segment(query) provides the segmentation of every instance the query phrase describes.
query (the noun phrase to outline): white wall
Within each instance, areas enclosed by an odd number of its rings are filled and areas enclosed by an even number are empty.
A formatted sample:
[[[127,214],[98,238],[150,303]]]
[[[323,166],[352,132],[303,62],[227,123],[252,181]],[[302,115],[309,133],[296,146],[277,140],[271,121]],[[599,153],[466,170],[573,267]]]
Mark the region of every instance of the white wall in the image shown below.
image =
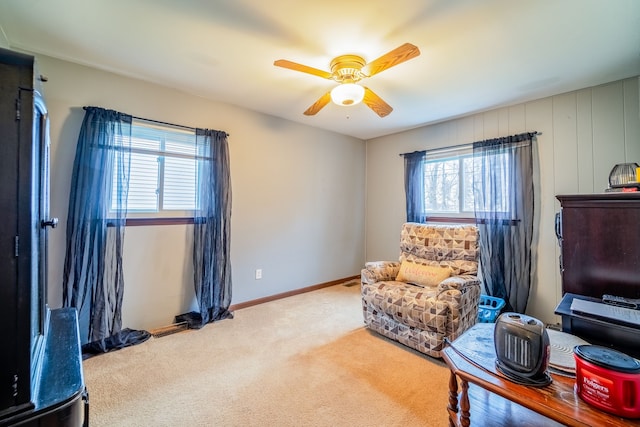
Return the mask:
[[[553,312],[561,297],[561,282],[558,263],[559,250],[554,233],[554,215],[560,209],[555,194],[602,192],[607,187],[609,170],[618,162],[640,162],[640,122],[638,77],[546,98],[506,108],[502,108],[367,141],[366,260],[393,260],[398,258],[399,230],[405,219],[405,205],[403,175],[404,165],[399,153],[469,143],[474,141],[532,131],[542,132],[537,143],[539,170],[536,185],[538,200],[536,208],[538,239],[535,249],[535,275],[527,312],[547,322],[558,322]]]
[[[528,312],[548,322],[557,321],[552,312],[560,297],[560,279],[558,271],[558,249],[553,230],[553,217],[559,208],[555,194],[600,191],[606,187],[609,169],[616,163],[640,160],[640,125],[638,77],[474,115],[368,141],[362,141],[186,94],[177,90],[38,55],[39,71],[50,78],[44,89],[51,117],[52,161],[52,214],[60,218],[60,226],[51,236],[49,251],[50,306],[60,307],[68,196],[76,141],[83,115],[82,106],[92,105],[110,108],[142,117],[190,126],[220,129],[230,133],[231,178],[233,191],[232,236],[233,303],[243,302],[358,274],[364,260],[397,259],[400,226],[404,220],[403,160],[397,154],[535,130],[544,133],[538,139],[540,173],[538,179],[539,240],[535,249],[537,255],[536,272]],[[190,251],[191,243],[190,226],[128,227],[125,241],[125,287],[123,322],[125,327],[150,329],[171,323],[176,314],[195,308],[191,280]],[[254,280],[254,269],[263,268],[263,280]]]
[[[229,133],[231,177],[233,195],[231,254],[233,289],[232,303],[238,303],[314,285],[358,274],[364,261],[364,209],[365,143],[361,140],[324,131],[186,94],[176,90],[43,56],[37,56],[40,72],[50,78],[45,87],[45,97],[50,111],[52,148],[51,165],[51,214],[60,218],[60,226],[51,234],[49,250],[49,303],[53,308],[61,305],[66,222],[71,174],[78,133],[83,116],[82,106],[90,105],[113,109],[141,117],[195,127],[219,129]],[[191,226],[154,226],[150,227],[128,227],[126,231],[124,261],[125,283],[123,327],[150,329],[170,324],[175,315],[195,308],[191,264]],[[254,270],[263,268],[263,280],[254,280]]]

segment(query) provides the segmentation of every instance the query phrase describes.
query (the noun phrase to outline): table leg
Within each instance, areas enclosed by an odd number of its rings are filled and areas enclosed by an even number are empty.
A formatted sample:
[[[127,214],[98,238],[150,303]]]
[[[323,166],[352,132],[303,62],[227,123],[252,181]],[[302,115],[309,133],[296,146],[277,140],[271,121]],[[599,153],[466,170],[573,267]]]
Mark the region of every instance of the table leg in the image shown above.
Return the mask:
[[[463,427],[469,427],[471,423],[470,420],[470,404],[468,394],[469,383],[465,380],[461,380],[461,387],[462,389],[460,402],[461,416],[460,420]]]
[[[449,419],[450,427],[456,426],[456,422],[454,420],[453,415],[458,413],[458,382],[455,374],[452,370],[450,374],[449,387],[449,400],[448,411],[450,415]]]

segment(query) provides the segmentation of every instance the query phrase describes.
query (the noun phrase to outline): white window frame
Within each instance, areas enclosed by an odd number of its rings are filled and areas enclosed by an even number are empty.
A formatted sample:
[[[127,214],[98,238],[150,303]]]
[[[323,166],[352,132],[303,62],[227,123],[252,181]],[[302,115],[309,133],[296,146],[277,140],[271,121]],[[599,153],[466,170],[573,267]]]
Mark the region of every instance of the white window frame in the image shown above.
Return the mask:
[[[468,146],[462,146],[447,149],[428,151],[425,161],[425,175],[424,179],[425,191],[425,209],[427,217],[450,218],[474,218],[475,214],[474,211],[464,211],[464,199],[460,196],[464,194],[463,164],[464,158],[472,158],[472,148]],[[427,185],[428,181],[427,176],[428,171],[426,167],[428,163],[451,161],[457,160],[459,164],[457,177],[458,187],[458,208],[456,212],[429,209],[427,201],[431,190]]]
[[[434,218],[469,219],[475,219],[475,210],[464,211],[465,174],[473,174],[474,170],[468,171],[464,169],[464,159],[473,159],[473,148],[470,144],[465,146],[453,147],[428,151],[425,160],[425,175],[424,179],[425,191],[425,209],[428,222],[430,217]],[[450,161],[455,160],[459,162],[458,173],[458,207],[457,211],[449,211],[429,209],[428,202],[429,193],[431,189],[427,186],[428,182],[426,165],[429,163]],[[510,203],[507,198],[504,203]],[[508,155],[500,153],[499,155]],[[506,195],[508,198],[509,191]],[[495,212],[499,214],[502,212]]]
[[[155,207],[147,209],[131,207],[131,199],[127,204],[127,218],[193,218],[197,206],[192,205],[192,209],[170,209],[165,207],[166,174],[165,169],[167,159],[192,159],[194,165],[193,188],[193,200],[196,204],[198,199],[196,191],[197,179],[196,175],[197,161],[195,142],[196,136],[194,130],[182,129],[176,126],[153,123],[140,119],[133,118],[131,129],[131,156],[142,155],[150,155],[156,157],[158,164],[156,187],[156,200]],[[176,150],[168,150],[166,145],[170,145],[177,140],[182,143],[187,141],[184,147],[188,148],[188,140],[193,138],[193,148],[192,152]],[[148,139],[158,142],[158,148],[146,147],[141,142],[145,134],[151,134],[155,137]],[[130,177],[129,190],[129,199],[131,198],[132,184]],[[111,208],[114,213],[113,202]]]

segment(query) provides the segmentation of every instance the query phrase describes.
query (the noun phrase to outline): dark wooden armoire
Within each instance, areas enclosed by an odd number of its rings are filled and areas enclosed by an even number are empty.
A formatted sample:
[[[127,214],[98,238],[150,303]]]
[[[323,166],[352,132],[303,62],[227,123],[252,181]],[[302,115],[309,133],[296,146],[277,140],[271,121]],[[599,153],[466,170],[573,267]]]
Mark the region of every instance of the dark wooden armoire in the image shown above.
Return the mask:
[[[57,220],[49,217],[49,156],[48,115],[40,88],[41,82],[32,56],[0,48],[0,336],[3,342],[0,354],[0,426],[75,426],[88,425],[88,400],[82,373],[82,362],[76,310],[67,308],[49,309],[47,305],[47,233],[57,225]]]
[[[609,294],[634,299],[640,298],[640,192],[629,193],[611,192],[610,193],[592,194],[560,195],[556,196],[562,207],[557,228],[557,232],[561,247],[562,294],[569,293],[600,298],[605,294]]]
[[[601,303],[604,295],[612,295],[635,300],[640,298],[640,193],[607,192],[599,194],[556,195],[561,204],[561,211],[557,218],[556,230],[561,248],[560,266],[562,278],[562,299],[555,311],[562,319],[562,331],[582,337],[590,343],[614,348],[636,358],[640,358],[640,327],[614,318],[604,318],[572,310],[571,305],[575,299]]]

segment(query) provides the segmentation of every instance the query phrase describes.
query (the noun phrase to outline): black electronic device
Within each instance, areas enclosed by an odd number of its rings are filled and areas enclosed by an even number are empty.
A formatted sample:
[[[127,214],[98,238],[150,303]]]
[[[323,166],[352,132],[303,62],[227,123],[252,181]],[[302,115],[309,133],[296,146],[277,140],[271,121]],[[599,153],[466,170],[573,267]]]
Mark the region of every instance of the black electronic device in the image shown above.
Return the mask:
[[[512,381],[535,386],[544,386],[550,383],[551,379],[546,372],[550,355],[550,345],[548,335],[543,323],[537,319],[523,314],[507,312],[500,315],[496,321],[494,332],[494,339],[496,355],[496,368]]]
[[[602,298],[603,303],[622,307],[632,309],[640,309],[640,299],[632,299],[608,294],[604,294]]]

